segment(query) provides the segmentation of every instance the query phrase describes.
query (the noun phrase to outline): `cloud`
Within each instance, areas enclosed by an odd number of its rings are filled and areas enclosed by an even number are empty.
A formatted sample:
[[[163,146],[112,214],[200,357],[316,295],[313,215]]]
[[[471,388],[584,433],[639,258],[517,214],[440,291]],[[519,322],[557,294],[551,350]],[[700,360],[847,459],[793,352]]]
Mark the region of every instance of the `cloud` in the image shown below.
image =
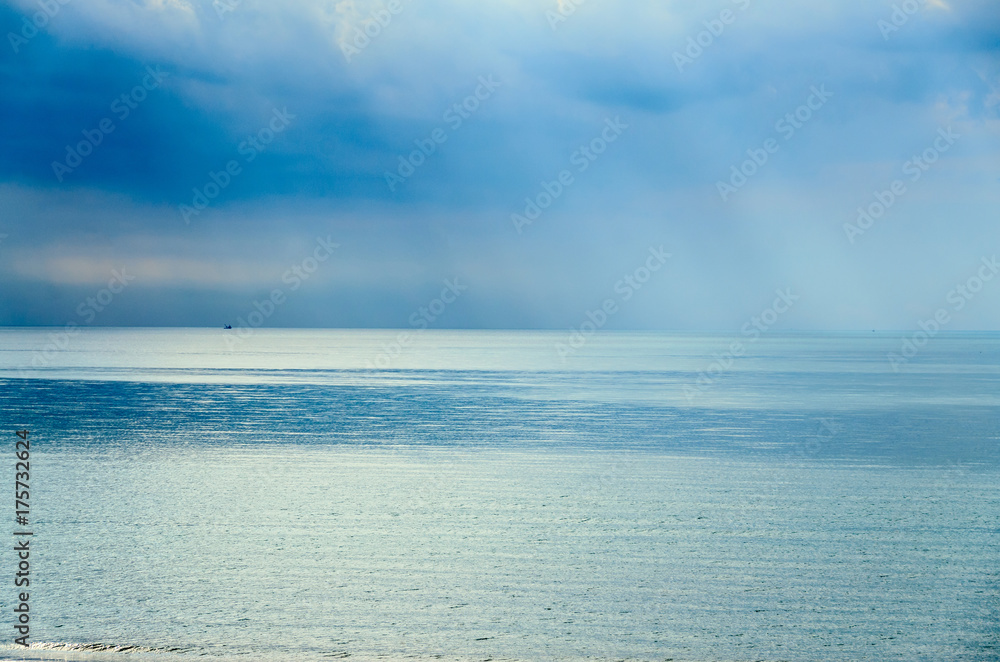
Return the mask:
[[[3,251],[19,255],[0,268],[4,282],[61,292],[101,282],[110,267],[131,264],[147,287],[183,307],[181,292],[198,292],[202,315],[214,296],[232,303],[279,277],[318,234],[333,232],[351,252],[316,283],[311,302],[321,307],[323,297],[360,306],[352,322],[392,323],[444,277],[466,272],[475,287],[456,323],[568,326],[653,242],[679,245],[673,274],[615,323],[723,327],[737,322],[775,287],[798,284],[816,297],[795,310],[811,326],[906,324],[926,285],[907,258],[948,247],[930,273],[943,279],[991,228],[996,178],[998,9],[993,2],[930,3],[886,41],[876,23],[892,12],[890,3],[768,1],[667,4],[632,1],[582,4],[553,32],[545,17],[557,2],[464,3],[453,0],[407,1],[348,62],[342,45],[383,6],[379,1],[241,0],[221,16],[211,1],[93,2],[68,3],[18,52],[2,51],[0,87],[0,202],[7,211]],[[854,251],[843,242],[841,225],[946,124],[966,137]],[[631,126],[619,142],[609,146],[522,238],[513,231],[510,216],[568,168],[573,154],[596,138],[606,119],[618,117]],[[715,185],[768,138],[778,138],[781,148],[730,202],[720,201]],[[776,133],[775,122],[803,105],[813,85],[826,85],[836,95],[788,140]],[[234,159],[242,170],[188,226],[178,210]],[[52,168],[107,117],[115,128],[60,183]],[[673,58],[728,7],[738,18],[707,42],[694,62],[679,72]],[[275,110],[286,108],[296,119],[249,162],[239,146],[263,130]],[[111,105],[139,83],[150,65],[168,74],[123,120]],[[385,177],[437,130],[446,136],[399,187],[389,188]],[[492,76],[502,84],[454,129],[445,114],[473,94],[481,76]],[[57,310],[8,294],[13,319],[58,318]],[[28,0],[0,8],[0,25],[15,31],[37,6]],[[344,318],[302,310],[298,322],[333,323]],[[129,319],[146,320],[150,310],[138,307]]]

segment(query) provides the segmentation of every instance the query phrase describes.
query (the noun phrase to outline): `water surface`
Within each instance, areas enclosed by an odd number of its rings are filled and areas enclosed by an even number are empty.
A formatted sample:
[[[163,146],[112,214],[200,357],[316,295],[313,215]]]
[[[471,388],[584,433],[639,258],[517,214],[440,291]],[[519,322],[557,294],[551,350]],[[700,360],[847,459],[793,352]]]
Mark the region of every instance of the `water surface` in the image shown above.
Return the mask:
[[[900,338],[881,334],[763,336],[723,370],[709,368],[735,339],[724,335],[612,334],[595,336],[563,360],[556,348],[565,333],[424,331],[405,347],[393,347],[398,331],[259,331],[239,342],[217,329],[86,329],[62,342],[52,329],[0,330],[0,406],[7,428],[32,430],[33,649],[0,648],[0,659],[319,660],[350,656],[357,659],[997,660],[1000,635],[998,432],[1000,334],[954,334],[937,337],[896,373],[886,359]],[[9,630],[13,586],[0,595]],[[13,490],[12,465],[0,483]],[[0,562],[13,568],[13,552],[6,550]]]

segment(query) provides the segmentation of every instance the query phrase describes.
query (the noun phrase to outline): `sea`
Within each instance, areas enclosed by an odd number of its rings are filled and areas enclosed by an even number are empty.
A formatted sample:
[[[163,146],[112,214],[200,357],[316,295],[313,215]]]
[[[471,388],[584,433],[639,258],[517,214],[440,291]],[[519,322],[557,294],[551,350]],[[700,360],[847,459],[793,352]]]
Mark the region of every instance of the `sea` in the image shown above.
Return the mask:
[[[997,661],[1000,651],[1000,333],[943,333],[930,338],[894,333],[708,334],[603,332],[571,338],[566,332],[135,328],[5,328],[0,330],[0,478],[8,542],[0,551],[0,659],[124,661],[520,660],[829,661]],[[14,498],[17,430],[29,430],[29,515],[18,525]],[[19,545],[30,531],[30,588],[15,588]],[[15,643],[21,601],[29,605],[29,648]]]

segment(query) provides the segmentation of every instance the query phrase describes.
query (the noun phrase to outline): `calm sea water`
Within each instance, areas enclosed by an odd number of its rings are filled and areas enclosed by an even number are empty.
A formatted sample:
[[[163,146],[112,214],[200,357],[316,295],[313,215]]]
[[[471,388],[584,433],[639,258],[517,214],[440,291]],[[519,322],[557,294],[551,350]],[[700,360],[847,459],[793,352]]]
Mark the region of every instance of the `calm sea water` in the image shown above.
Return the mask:
[[[50,329],[0,329],[0,410],[8,436],[0,489],[13,491],[15,428],[31,429],[32,649],[13,646],[13,544],[0,552],[0,659],[165,660],[491,659],[794,660],[1000,660],[1000,334],[954,334],[935,337],[896,372],[885,357],[901,348],[897,334],[773,335],[754,341],[721,335],[605,334],[560,354],[563,333],[426,331],[400,347],[392,331],[258,331],[244,340],[218,329],[86,329],[68,338]],[[735,340],[744,340],[745,355],[732,358],[726,352]]]

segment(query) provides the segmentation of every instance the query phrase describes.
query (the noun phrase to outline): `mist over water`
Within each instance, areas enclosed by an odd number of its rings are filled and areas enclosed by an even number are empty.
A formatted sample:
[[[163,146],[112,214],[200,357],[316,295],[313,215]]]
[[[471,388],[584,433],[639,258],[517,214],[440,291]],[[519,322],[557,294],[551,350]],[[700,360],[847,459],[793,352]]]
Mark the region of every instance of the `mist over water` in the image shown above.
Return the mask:
[[[328,659],[332,658],[790,660],[996,660],[1000,636],[998,440],[1000,334],[954,334],[935,337],[897,373],[885,356],[900,349],[898,335],[767,335],[748,345],[746,355],[713,369],[734,338],[722,335],[598,334],[563,360],[554,348],[566,333],[426,331],[395,352],[396,331],[265,331],[236,342],[217,329],[86,329],[60,350],[45,352],[51,330],[0,330],[0,410],[9,429],[31,429],[34,539],[32,641],[48,643],[33,649],[0,648],[0,659]],[[0,599],[9,615],[12,587]]]

